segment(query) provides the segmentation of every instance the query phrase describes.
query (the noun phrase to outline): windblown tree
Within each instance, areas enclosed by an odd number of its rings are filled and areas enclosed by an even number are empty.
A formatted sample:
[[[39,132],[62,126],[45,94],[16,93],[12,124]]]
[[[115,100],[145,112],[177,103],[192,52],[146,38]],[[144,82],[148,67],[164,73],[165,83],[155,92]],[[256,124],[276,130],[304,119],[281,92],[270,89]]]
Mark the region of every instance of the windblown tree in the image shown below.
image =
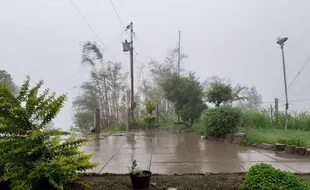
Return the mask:
[[[90,80],[81,85],[82,94],[76,98],[73,103],[73,107],[75,111],[74,120],[75,125],[82,129],[86,130],[93,125],[93,118],[94,109],[99,108],[101,111],[101,120],[104,125],[110,125],[122,119],[126,119],[127,93],[128,88],[127,83],[128,73],[122,72],[122,64],[118,62],[110,62],[112,61],[104,62],[103,59],[103,51],[98,44],[90,42],[83,43],[82,52],[82,64],[90,67]]]
[[[205,95],[207,101],[214,104],[218,108],[221,104],[227,106],[232,106],[234,102],[238,101],[242,101],[247,99],[247,97],[243,95],[243,91],[247,89],[247,87],[246,86],[242,86],[238,84],[234,87],[233,88],[229,79],[222,78],[215,76],[214,76],[204,82],[205,92],[206,90]]]
[[[230,84],[225,83],[218,81],[214,81],[209,84],[209,87],[206,93],[206,98],[208,102],[212,103],[217,107],[218,107],[223,103],[231,101],[233,99],[232,92],[232,88]]]
[[[203,90],[201,85],[197,78],[196,78],[192,72],[187,76],[180,76],[174,75],[167,79],[162,85],[165,97],[170,101],[174,103],[175,107],[175,112],[180,115],[183,121],[189,121],[191,127],[195,120],[200,117],[201,113],[206,107],[202,99],[203,94]]]
[[[254,87],[244,89],[242,93],[242,96],[247,98],[244,99],[239,101],[238,100],[236,105],[244,109],[253,110],[253,111],[256,110],[260,109],[262,104],[262,97],[258,92],[256,88],[256,87],[252,86]]]
[[[0,70],[0,83],[6,85],[11,91],[14,95],[16,95],[18,91],[18,89],[17,85],[13,82],[13,78],[11,76],[8,72],[4,70]]]

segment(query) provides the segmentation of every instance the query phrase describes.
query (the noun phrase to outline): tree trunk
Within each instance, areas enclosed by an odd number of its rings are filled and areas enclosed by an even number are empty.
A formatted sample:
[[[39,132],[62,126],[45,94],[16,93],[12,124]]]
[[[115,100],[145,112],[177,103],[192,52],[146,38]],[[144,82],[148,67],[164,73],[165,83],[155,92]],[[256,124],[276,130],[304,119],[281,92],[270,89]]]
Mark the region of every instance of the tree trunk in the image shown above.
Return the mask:
[[[191,129],[194,123],[194,119],[192,117],[190,120],[190,127]]]
[[[106,81],[106,77],[105,76],[103,77],[104,87],[105,89],[104,90],[106,102],[106,108],[107,120],[107,124],[109,127],[110,122],[110,118],[109,103],[107,89]]]

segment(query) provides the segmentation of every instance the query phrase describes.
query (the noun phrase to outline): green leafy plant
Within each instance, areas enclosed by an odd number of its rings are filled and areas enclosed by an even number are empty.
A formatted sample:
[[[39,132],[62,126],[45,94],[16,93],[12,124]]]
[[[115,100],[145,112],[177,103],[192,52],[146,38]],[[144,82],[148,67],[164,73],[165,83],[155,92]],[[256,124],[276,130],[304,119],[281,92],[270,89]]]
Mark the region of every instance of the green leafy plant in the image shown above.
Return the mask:
[[[241,185],[239,187],[240,190],[309,190],[310,186],[303,180],[294,175],[287,172],[282,171],[278,169],[273,168],[271,165],[262,163],[252,166],[249,171],[246,175],[245,179]]]
[[[58,114],[66,98],[65,94],[56,97],[55,93],[50,94],[49,88],[39,95],[39,90],[43,84],[43,80],[30,89],[29,85],[30,79],[28,76],[27,79],[21,87],[18,95],[15,97],[5,85],[0,84],[0,151],[1,155],[0,168],[3,168],[0,180],[9,182],[12,190],[26,190],[39,189],[51,187],[55,189],[63,189],[63,186],[78,179],[78,172],[94,167],[96,165],[89,162],[91,155],[87,155],[79,151],[79,147],[86,143],[89,140],[84,138],[76,139],[74,135],[62,142],[60,138],[61,132],[56,129],[48,131],[43,130]]]
[[[129,165],[128,167],[130,174],[135,175],[142,175],[142,170],[139,169],[137,165],[136,160],[133,160],[132,164],[129,168]]]
[[[230,107],[220,107],[218,108],[208,109],[204,114],[202,118],[205,126],[206,134],[210,135],[214,137],[223,137],[227,134],[236,131],[238,125],[240,120],[241,115],[239,109],[234,108]]]
[[[147,115],[149,116],[144,116],[144,122],[148,123],[146,124],[151,124],[155,123],[156,117],[157,116],[151,115]]]
[[[152,113],[156,108],[156,102],[153,100],[148,100],[144,103],[145,107],[145,108],[148,114],[152,115]]]

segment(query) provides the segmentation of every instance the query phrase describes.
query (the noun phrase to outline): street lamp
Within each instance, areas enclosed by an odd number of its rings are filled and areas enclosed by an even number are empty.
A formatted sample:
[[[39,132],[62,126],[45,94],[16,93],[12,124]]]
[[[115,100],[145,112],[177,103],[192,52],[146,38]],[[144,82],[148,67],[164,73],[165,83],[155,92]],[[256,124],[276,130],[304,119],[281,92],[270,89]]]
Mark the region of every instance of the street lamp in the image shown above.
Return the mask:
[[[286,98],[285,111],[286,116],[285,117],[285,128],[287,131],[288,115],[288,110],[289,106],[288,99],[287,87],[286,74],[285,64],[284,51],[284,43],[289,39],[286,37],[278,37],[277,42],[277,44],[279,44],[281,48],[282,52],[283,71],[284,75],[285,94]]]

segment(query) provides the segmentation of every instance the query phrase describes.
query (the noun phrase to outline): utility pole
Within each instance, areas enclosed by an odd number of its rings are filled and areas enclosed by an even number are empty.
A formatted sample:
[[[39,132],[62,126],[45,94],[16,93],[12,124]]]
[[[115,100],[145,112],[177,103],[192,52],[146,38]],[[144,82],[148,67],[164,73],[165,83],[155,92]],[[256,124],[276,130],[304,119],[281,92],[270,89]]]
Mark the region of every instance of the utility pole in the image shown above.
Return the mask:
[[[180,59],[181,53],[181,42],[180,44],[181,36],[180,32],[179,30],[179,35],[178,50],[178,66],[177,70],[178,68],[177,73],[179,77],[180,75],[180,63],[181,57]]]
[[[134,33],[133,28],[133,23],[131,22],[128,26],[127,24],[126,30],[130,29],[131,36],[131,41],[129,42],[128,43],[126,39],[124,43],[123,44],[123,51],[125,52],[129,51],[130,53],[130,74],[131,82],[130,80],[131,85],[130,96],[130,107],[131,123],[133,123],[135,122],[134,115],[134,110],[136,106],[135,102],[134,101],[134,78],[133,61],[133,48],[134,50],[133,43],[133,37]]]
[[[133,64],[133,37],[134,33],[133,32],[133,24],[131,21],[130,25],[131,33],[131,40],[130,44],[131,42],[130,55],[130,68],[131,84],[131,111],[133,112],[135,107],[134,104],[134,81]]]
[[[287,87],[286,74],[285,63],[284,50],[284,46],[285,40],[286,42],[288,38],[286,37],[281,38],[279,37],[277,41],[277,42],[280,46],[282,51],[282,57],[283,69],[284,77],[285,93],[286,97],[285,112],[286,115],[285,120],[285,128],[287,131],[288,119],[288,110],[289,106],[288,99]]]

